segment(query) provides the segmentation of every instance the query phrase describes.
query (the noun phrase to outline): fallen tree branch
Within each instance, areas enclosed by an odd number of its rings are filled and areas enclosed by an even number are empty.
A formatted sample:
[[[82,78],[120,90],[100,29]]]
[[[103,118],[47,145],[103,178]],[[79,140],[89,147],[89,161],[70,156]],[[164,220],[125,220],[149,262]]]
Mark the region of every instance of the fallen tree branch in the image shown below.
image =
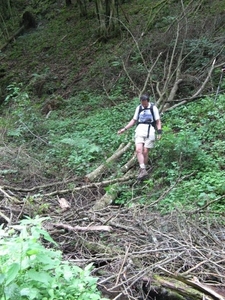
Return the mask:
[[[101,165],[96,169],[90,173],[85,176],[85,181],[87,182],[91,182],[95,180],[98,177],[105,171],[106,171],[107,167],[108,164],[116,160],[117,159],[130,148],[131,144],[130,141],[128,144],[123,147],[121,145],[116,152]]]
[[[0,211],[0,217],[1,217],[6,220],[9,225],[11,222],[11,220],[4,214]]]
[[[119,189],[118,189],[120,185],[119,186],[119,182],[117,182],[110,186],[110,187],[108,191],[98,200],[96,202],[92,209],[92,210],[97,211],[100,209],[102,209],[107,206],[111,204],[115,200],[118,195]],[[124,177],[125,178],[133,178],[134,175],[129,171],[128,171]]]
[[[121,167],[121,172],[124,173],[125,173],[131,168],[135,165],[136,161],[136,153],[134,153],[134,154],[131,158],[125,165]]]
[[[66,231],[71,231],[75,232],[80,231],[106,231],[110,232],[112,228],[109,226],[103,225],[97,226],[99,225],[94,226],[96,225],[84,226],[86,227],[76,226],[74,227],[66,224],[60,223],[56,223],[52,225],[57,228],[62,228],[68,230]]]
[[[50,183],[37,186],[33,186],[32,188],[25,188],[17,187],[6,185],[1,186],[2,189],[9,189],[14,191],[23,192],[32,192],[36,190],[42,190],[47,188],[56,186],[69,183],[71,182],[75,182],[78,178],[77,177],[66,180],[62,179],[61,181],[53,182]]]
[[[134,176],[132,173],[131,175],[109,180],[107,180],[100,182],[94,182],[89,184],[85,184],[82,186],[77,187],[68,189],[61,190],[57,190],[49,193],[43,194],[43,196],[47,196],[45,197],[56,195],[64,194],[70,192],[80,191],[80,190],[102,186],[106,186],[110,184],[113,184],[117,182],[124,182],[129,180],[135,177]]]
[[[0,188],[0,192],[8,199],[15,203],[21,203],[21,201],[19,201],[16,197],[10,196],[1,186]]]

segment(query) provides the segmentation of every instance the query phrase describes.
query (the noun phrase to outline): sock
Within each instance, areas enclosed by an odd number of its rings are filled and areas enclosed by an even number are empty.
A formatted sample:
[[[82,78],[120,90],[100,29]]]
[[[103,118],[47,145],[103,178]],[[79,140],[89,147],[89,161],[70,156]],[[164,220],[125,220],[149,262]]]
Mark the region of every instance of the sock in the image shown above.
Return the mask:
[[[143,169],[145,169],[145,164],[140,164],[140,168]]]

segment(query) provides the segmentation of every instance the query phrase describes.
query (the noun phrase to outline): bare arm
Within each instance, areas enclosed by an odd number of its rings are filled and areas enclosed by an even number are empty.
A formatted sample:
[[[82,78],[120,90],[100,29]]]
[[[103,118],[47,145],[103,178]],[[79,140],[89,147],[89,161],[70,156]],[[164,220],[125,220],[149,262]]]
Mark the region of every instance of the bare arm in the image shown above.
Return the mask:
[[[157,130],[161,130],[162,129],[161,125],[162,127],[161,121],[159,118],[157,121],[156,119],[156,124]]]
[[[157,120],[156,120],[157,134],[157,139],[159,140],[161,138],[162,132],[162,127],[161,120],[159,119]]]
[[[124,132],[133,126],[136,122],[136,120],[132,119],[126,126],[118,131],[118,134],[124,133]]]

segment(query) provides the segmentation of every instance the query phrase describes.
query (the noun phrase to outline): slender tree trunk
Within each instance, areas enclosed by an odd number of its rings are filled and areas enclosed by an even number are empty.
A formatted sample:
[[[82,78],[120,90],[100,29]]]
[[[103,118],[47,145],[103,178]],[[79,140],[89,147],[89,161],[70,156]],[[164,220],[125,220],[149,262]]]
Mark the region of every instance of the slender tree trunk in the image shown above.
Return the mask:
[[[80,12],[80,16],[84,17],[87,16],[87,9],[86,0],[77,0],[78,5]]]
[[[105,18],[104,1],[105,0],[95,0],[96,10],[97,16],[99,23],[99,35],[104,37],[105,36],[107,35],[107,31],[106,27]]]
[[[99,35],[106,38],[115,31],[117,23],[118,9],[118,1],[116,0],[95,0],[96,9],[96,13],[98,18],[99,24]]]

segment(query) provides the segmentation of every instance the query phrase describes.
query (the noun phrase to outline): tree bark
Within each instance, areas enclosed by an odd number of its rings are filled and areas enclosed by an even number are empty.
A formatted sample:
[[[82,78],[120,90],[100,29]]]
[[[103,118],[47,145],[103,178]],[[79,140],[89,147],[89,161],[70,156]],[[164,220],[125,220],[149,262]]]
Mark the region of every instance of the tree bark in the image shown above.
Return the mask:
[[[131,144],[131,143],[126,144],[128,145],[121,145],[116,152],[101,165],[96,169],[90,173],[85,176],[85,181],[87,182],[91,182],[95,180],[102,175],[103,172],[107,171],[107,165],[112,162],[115,161],[130,148]]]

